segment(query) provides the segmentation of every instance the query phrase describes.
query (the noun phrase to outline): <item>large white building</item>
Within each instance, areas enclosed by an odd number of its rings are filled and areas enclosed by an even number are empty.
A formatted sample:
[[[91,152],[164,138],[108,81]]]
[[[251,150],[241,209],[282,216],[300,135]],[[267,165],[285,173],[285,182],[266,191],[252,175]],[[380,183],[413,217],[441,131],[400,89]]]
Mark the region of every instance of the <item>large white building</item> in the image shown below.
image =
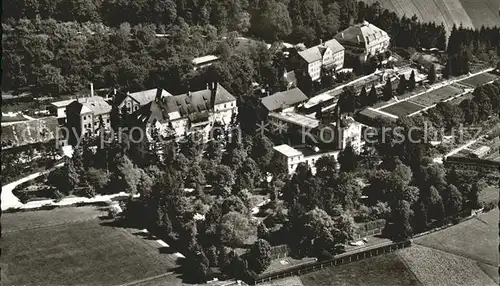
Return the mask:
[[[296,172],[297,166],[301,163],[306,163],[310,167],[313,174],[317,173],[315,165],[318,159],[324,156],[334,156],[336,160],[340,151],[336,150],[326,152],[316,151],[308,147],[296,148],[290,146],[286,144],[273,147],[274,150],[278,155],[279,160],[283,160],[287,166],[288,174],[291,175]]]
[[[165,96],[159,95],[150,103],[139,109],[137,116],[138,123],[146,128],[147,137],[154,133],[151,131],[155,128],[160,136],[167,137],[174,137],[178,139],[193,132],[201,132],[204,136],[204,138],[208,138],[209,132],[216,124],[224,128],[228,128],[231,123],[235,120],[238,112],[236,98],[218,83],[212,83],[207,89],[190,92],[181,95]],[[149,137],[150,140],[154,139]]]
[[[342,150],[350,143],[356,152],[360,152],[362,145],[362,129],[363,125],[352,118],[344,116],[335,122],[324,122],[308,115],[304,115],[294,112],[283,111],[270,113],[268,117],[270,126],[269,131],[282,134],[293,132],[300,136],[303,140],[302,144],[311,144],[325,146],[329,146],[329,148],[337,150]],[[340,124],[340,128],[336,127]]]
[[[67,118],[67,126],[76,128],[76,130],[81,130],[80,136],[97,136],[102,127],[105,130],[111,130],[110,114],[112,107],[101,96],[91,96],[89,97],[79,98],[71,102],[66,107],[65,113]]]
[[[322,73],[329,71],[334,71],[342,69],[344,62],[344,47],[334,38],[319,45],[297,52],[301,59],[300,68],[303,73],[307,73],[313,82],[321,78]]]
[[[382,53],[388,50],[390,43],[390,37],[385,31],[365,21],[365,22],[351,26],[337,34],[335,38],[340,44],[344,46],[346,50],[346,54],[357,56],[363,61],[367,61],[368,57]]]

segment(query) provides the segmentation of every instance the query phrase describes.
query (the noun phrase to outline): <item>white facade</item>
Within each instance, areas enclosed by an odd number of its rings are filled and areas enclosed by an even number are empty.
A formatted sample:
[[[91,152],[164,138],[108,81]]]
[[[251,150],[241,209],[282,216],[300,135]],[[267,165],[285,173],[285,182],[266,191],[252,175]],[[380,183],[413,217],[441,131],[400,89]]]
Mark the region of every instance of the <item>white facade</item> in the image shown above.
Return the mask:
[[[359,56],[361,60],[366,61],[371,56],[386,52],[390,45],[390,37],[386,32],[372,24],[371,24],[366,21],[360,24],[354,25],[337,34],[335,37],[346,49],[349,54]]]
[[[315,81],[319,79],[320,79],[321,73],[321,67],[322,63],[321,60],[319,60],[308,64],[308,73],[312,80]]]
[[[339,151],[334,151],[312,154],[306,156],[300,151],[288,145],[284,144],[283,145],[275,146],[274,149],[279,155],[280,159],[286,163],[289,175],[293,175],[297,168],[300,163],[306,163],[310,168],[313,175],[316,174],[316,169],[315,165],[318,159],[324,156],[334,156],[336,160],[338,157]]]

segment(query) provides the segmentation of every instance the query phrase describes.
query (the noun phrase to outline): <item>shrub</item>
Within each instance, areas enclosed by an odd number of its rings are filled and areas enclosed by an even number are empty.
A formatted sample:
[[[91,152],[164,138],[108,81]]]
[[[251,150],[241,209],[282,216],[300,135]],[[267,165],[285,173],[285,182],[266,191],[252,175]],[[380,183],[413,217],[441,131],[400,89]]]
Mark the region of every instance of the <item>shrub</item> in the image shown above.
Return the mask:
[[[26,190],[22,190],[16,193],[17,196],[22,203],[25,204],[32,198],[32,194],[31,196]]]
[[[52,194],[52,198],[53,198],[55,202],[59,202],[64,198],[64,194],[62,193],[57,189],[53,189]]]
[[[94,187],[89,185],[81,189],[81,194],[78,195],[80,195],[88,198],[92,198],[96,196],[97,194],[97,193]]]
[[[482,208],[484,212],[487,212],[494,209],[498,206],[498,201],[496,200],[492,200],[494,201],[482,202],[480,203]]]

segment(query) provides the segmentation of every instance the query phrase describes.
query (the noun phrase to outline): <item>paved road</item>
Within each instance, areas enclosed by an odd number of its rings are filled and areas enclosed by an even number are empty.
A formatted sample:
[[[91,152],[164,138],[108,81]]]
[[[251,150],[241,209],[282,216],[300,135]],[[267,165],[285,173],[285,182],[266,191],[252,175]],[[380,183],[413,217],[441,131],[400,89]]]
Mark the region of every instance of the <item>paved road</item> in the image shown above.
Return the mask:
[[[52,169],[39,172],[32,174],[21,179],[6,185],[2,187],[1,198],[1,209],[5,210],[13,208],[27,209],[31,209],[38,208],[45,205],[50,205],[59,206],[70,205],[78,203],[90,203],[110,201],[114,198],[119,197],[128,196],[128,193],[122,192],[116,194],[108,195],[98,195],[92,198],[82,197],[77,197],[65,198],[58,202],[54,202],[54,200],[48,199],[49,200],[34,201],[23,204],[12,192],[15,187],[25,182],[35,179],[40,176],[51,171],[56,168],[63,166],[64,163],[60,163],[53,168]],[[136,198],[138,195],[135,195]]]
[[[5,210],[11,208],[15,208],[22,207],[24,204],[20,202],[20,201],[12,192],[14,188],[21,184],[35,179],[40,176],[49,172],[55,168],[62,166],[65,163],[60,163],[53,168],[49,170],[42,171],[29,175],[14,182],[8,184],[2,187],[1,198],[1,210]]]

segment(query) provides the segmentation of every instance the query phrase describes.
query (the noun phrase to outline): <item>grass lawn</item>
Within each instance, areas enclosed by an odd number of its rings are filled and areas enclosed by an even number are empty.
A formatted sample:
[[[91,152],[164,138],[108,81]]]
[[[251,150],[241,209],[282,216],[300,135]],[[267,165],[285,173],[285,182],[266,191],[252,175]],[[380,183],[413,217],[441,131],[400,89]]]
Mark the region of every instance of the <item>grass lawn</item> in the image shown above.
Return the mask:
[[[489,202],[493,200],[498,200],[499,198],[499,190],[498,186],[490,186],[486,188],[479,193],[479,201],[482,202]]]
[[[406,267],[395,252],[386,254],[334,267],[329,267],[319,271],[300,276],[304,286],[348,285],[421,285],[415,277]]]
[[[304,286],[303,282],[301,280],[298,276],[291,276],[293,277],[288,277],[283,279],[275,280],[269,281],[271,282],[266,282],[258,284],[260,286]]]
[[[162,276],[177,267],[176,257],[163,249],[156,241],[145,238],[139,234],[138,230],[121,228],[102,225],[103,221],[97,217],[105,214],[96,207],[73,207],[56,209],[49,211],[37,211],[2,214],[2,246],[1,273],[3,285],[116,285],[134,282],[158,276],[157,278],[139,283],[138,285],[152,285],[165,284],[167,280],[177,281],[174,277]],[[167,284],[173,286],[176,282],[172,282]]]
[[[429,92],[408,100],[419,105],[430,106],[437,103],[459,94],[463,92],[463,90],[452,85],[449,85]]]
[[[411,270],[423,285],[461,285],[465,286],[472,285],[495,285],[494,281],[484,272],[481,269],[475,261],[467,258],[442,251],[418,245],[415,245],[397,252],[400,257]]]
[[[498,224],[499,212],[497,208],[484,214],[437,232],[414,239],[414,243],[462,256],[487,264],[497,266],[499,257],[498,252]]]
[[[385,112],[393,114],[400,117],[408,115],[414,112],[418,111],[424,107],[408,101],[404,101],[390,106],[382,109],[381,110]]]
[[[498,78],[499,77],[495,75],[490,73],[483,73],[467,79],[460,81],[460,83],[468,84],[469,85],[473,87],[477,87],[478,86],[486,83],[490,81],[494,80]]]

